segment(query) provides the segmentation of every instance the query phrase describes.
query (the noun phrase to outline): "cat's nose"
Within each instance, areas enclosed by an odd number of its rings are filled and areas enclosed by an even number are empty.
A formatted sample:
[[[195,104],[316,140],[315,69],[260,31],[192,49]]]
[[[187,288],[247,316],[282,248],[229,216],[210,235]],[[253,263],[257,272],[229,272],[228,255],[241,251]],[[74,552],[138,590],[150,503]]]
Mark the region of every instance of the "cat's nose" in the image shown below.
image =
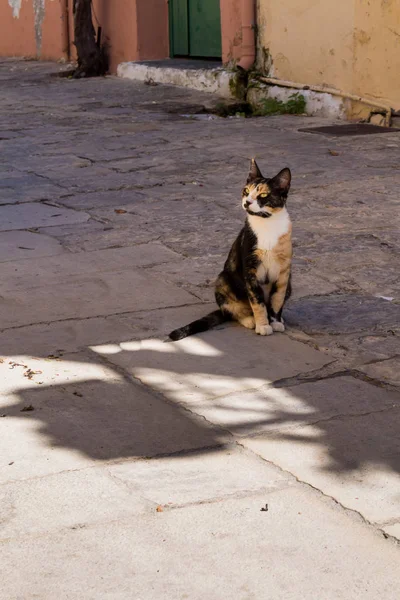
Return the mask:
[[[250,206],[252,202],[250,200],[246,200],[245,203],[245,208],[248,208]]]

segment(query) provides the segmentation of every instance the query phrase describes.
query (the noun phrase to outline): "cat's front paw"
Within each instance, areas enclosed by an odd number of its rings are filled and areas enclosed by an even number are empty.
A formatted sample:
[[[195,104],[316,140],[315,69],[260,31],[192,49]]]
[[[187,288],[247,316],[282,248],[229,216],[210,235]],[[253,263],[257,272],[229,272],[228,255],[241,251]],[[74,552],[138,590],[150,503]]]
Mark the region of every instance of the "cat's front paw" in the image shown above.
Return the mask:
[[[285,330],[285,326],[283,322],[277,321],[272,321],[271,324],[273,331],[280,332],[284,332]]]
[[[271,326],[269,325],[260,325],[256,324],[256,328],[255,330],[257,334],[265,336],[265,335],[269,335],[273,334],[273,330]]]

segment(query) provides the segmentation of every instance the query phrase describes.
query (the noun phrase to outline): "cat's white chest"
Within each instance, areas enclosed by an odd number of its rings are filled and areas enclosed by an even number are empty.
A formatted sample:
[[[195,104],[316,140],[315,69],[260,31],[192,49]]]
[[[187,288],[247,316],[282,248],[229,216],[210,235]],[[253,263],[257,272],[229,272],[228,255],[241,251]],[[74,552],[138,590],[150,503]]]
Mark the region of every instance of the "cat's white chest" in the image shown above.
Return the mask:
[[[291,223],[289,215],[285,207],[284,209],[267,219],[251,215],[248,218],[250,225],[257,238],[257,249],[266,251],[271,250],[275,247],[278,242],[279,238],[289,232]]]
[[[257,279],[262,284],[266,281],[272,283],[278,280],[280,273],[281,266],[273,250],[276,246],[281,236],[289,232],[290,228],[290,218],[285,208],[284,209],[268,219],[251,216],[248,221],[257,237],[257,250],[262,252],[261,261],[257,270]],[[264,291],[265,295],[269,295],[269,288]]]

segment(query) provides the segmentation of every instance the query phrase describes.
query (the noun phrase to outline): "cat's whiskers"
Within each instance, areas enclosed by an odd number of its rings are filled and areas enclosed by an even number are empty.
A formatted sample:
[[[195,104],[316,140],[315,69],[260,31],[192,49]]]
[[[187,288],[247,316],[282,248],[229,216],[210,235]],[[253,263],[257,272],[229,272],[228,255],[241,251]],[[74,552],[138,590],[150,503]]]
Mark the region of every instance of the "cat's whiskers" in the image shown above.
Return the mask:
[[[245,211],[250,212],[250,214],[261,213],[262,213],[270,215],[273,214],[267,210],[265,206],[261,208],[256,198],[253,198],[251,194],[250,195],[242,198],[242,206]],[[249,201],[251,201],[251,204],[248,204]]]
[[[246,204],[250,198],[246,197],[242,199],[242,206],[247,213],[248,211],[248,214],[253,214],[253,215],[257,214],[261,216],[266,216],[270,217],[274,214],[268,210],[266,206],[262,207],[261,208],[257,200],[253,200],[253,202],[249,205]]]

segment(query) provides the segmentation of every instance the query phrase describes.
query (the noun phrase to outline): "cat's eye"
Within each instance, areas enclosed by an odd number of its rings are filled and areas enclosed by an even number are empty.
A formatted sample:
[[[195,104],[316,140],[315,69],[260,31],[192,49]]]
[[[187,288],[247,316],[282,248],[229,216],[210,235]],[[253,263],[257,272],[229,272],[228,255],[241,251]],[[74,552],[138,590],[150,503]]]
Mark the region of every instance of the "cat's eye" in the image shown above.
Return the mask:
[[[243,194],[244,195],[246,196],[249,195],[250,191],[248,187],[246,187],[245,189],[244,187]]]
[[[269,195],[266,193],[262,193],[258,196],[261,198],[265,198]]]

